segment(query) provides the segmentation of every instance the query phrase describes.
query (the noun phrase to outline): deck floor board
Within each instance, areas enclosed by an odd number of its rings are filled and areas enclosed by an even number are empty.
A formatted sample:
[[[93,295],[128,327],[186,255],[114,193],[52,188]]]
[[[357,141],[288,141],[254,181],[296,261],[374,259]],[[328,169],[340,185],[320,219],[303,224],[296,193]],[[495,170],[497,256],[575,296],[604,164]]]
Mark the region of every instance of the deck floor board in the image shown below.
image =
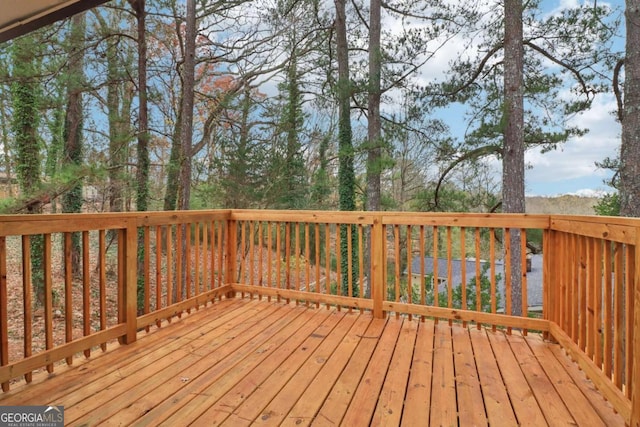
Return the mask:
[[[220,301],[147,333],[141,331],[135,344],[113,347],[105,353],[69,367],[56,367],[55,374],[35,373],[33,384],[19,386],[0,397],[0,405],[65,405],[65,425],[224,425],[279,424],[328,426],[335,425],[513,425],[518,422],[533,425],[575,424],[580,425],[624,425],[623,421],[557,344],[545,342],[538,334],[524,336],[515,331],[510,336],[503,331],[455,324],[392,316],[387,319],[372,319],[370,313],[348,312],[257,299],[241,298]]]

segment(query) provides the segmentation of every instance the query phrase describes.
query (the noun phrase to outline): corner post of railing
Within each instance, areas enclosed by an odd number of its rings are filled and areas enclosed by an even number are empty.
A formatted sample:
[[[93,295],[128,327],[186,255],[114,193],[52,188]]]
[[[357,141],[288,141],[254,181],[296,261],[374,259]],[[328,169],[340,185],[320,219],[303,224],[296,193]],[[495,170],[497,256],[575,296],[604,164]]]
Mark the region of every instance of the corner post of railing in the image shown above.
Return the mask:
[[[122,302],[120,306],[121,314],[121,322],[125,323],[126,327],[125,333],[121,338],[120,342],[123,344],[130,344],[136,341],[137,327],[137,232],[137,228],[135,218],[126,219],[126,227],[122,230],[120,243],[122,246],[122,251],[119,260],[123,264],[120,270],[123,273],[121,293]]]
[[[373,314],[374,318],[384,318],[385,316],[383,309],[384,287],[384,252],[386,249],[386,241],[384,237],[384,227],[382,215],[376,215],[373,219],[373,224],[371,236],[371,279],[373,306]]]
[[[233,218],[232,213],[230,213],[227,222],[227,231],[226,254],[226,260],[225,283],[228,284],[232,284],[236,282],[235,274],[237,262],[236,254],[237,248],[237,221]],[[225,295],[229,298],[235,298],[235,292],[231,291]]]
[[[554,276],[553,265],[553,260],[555,257],[555,235],[549,227],[543,231],[543,246],[542,250],[543,254],[543,276],[542,280],[543,284],[543,315],[545,320],[550,321],[555,321],[554,315],[555,293],[555,287],[552,280]],[[545,339],[549,339],[549,333],[545,331],[543,335]]]
[[[630,427],[640,427],[640,227],[636,228],[635,257],[635,269],[633,279],[633,340],[631,352],[633,356],[632,377],[630,382],[631,386],[631,409],[632,407]]]

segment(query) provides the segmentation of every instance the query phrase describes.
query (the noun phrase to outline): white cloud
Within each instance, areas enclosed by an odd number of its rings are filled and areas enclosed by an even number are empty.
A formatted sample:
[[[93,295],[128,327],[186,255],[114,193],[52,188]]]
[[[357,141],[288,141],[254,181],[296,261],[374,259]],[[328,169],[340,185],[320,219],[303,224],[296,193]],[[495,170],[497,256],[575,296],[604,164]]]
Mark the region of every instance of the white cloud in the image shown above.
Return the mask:
[[[527,171],[527,181],[548,185],[553,193],[553,184],[576,179],[576,186],[581,179],[592,181],[596,177],[599,182],[611,175],[609,171],[599,168],[594,164],[608,157],[615,157],[619,149],[620,139],[620,127],[611,112],[617,107],[613,96],[602,95],[595,100],[591,109],[572,119],[570,124],[590,130],[585,136],[573,138],[557,150],[543,154],[538,150],[532,150],[526,154],[526,162],[533,168]],[[582,187],[578,187],[575,191],[582,189]]]

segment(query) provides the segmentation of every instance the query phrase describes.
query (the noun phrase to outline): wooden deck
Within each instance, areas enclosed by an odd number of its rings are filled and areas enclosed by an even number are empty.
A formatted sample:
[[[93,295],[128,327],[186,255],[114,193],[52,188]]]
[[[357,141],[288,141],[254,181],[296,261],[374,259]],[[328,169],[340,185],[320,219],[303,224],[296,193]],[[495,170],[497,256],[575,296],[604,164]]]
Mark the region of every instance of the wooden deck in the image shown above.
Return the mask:
[[[121,346],[74,366],[57,368],[56,373],[45,380],[46,374],[34,375],[34,384],[19,386],[0,398],[0,405],[24,404],[65,405],[65,425],[232,425],[403,425],[557,425],[606,426],[625,425],[558,345],[545,343],[538,334],[520,335],[462,326],[391,316],[388,320],[373,319],[371,315],[273,302],[237,298],[218,302],[141,337],[131,345]]]

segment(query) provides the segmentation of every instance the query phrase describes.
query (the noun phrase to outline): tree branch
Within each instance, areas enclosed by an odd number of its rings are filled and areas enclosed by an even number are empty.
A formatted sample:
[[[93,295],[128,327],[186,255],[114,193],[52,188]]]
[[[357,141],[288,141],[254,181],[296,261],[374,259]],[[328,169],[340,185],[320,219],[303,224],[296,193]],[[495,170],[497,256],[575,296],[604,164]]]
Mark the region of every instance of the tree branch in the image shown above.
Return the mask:
[[[616,98],[617,106],[617,117],[620,122],[622,122],[624,117],[624,107],[622,95],[620,88],[619,78],[621,70],[624,65],[625,59],[621,59],[616,62],[613,74],[613,80],[612,84],[614,93]]]
[[[495,145],[488,145],[466,152],[456,159],[444,170],[439,179],[434,192],[434,207],[438,206],[439,191],[447,175],[458,165],[463,162],[471,159],[475,159],[493,154],[502,154],[502,147]]]
[[[490,50],[487,53],[483,58],[473,74],[469,80],[457,88],[449,92],[443,94],[441,95],[448,96],[454,96],[463,91],[473,84],[483,71],[485,66],[491,57],[496,54],[499,50],[503,48],[503,44],[499,43]]]
[[[529,47],[541,54],[548,59],[572,73],[582,88],[583,93],[587,96],[587,99],[589,99],[589,94],[595,94],[594,90],[589,88],[579,71],[573,67],[569,64],[561,60],[556,58],[551,54],[544,49],[538,46],[530,41],[525,41],[524,44]]]

